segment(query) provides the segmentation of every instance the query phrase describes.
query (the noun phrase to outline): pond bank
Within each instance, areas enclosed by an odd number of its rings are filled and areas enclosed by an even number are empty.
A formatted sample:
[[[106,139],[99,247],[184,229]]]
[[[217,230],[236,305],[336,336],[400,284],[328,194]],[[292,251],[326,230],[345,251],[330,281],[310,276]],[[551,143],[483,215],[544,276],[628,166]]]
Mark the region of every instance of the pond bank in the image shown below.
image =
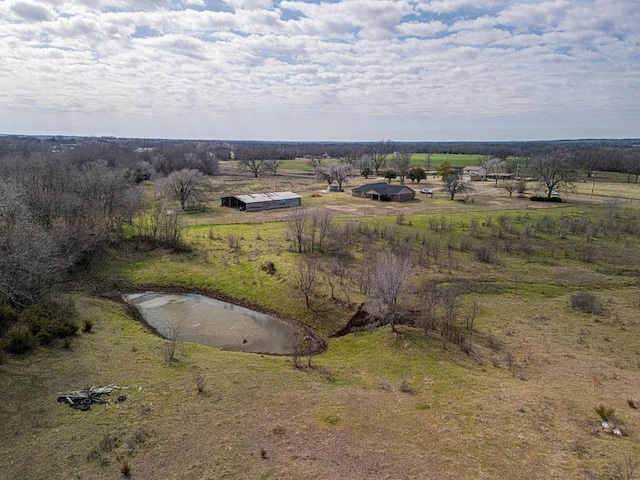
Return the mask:
[[[328,343],[321,335],[312,328],[296,320],[285,317],[253,303],[233,298],[218,291],[210,289],[178,287],[174,286],[164,286],[147,284],[131,286],[118,285],[113,288],[104,288],[96,289],[93,294],[122,304],[128,315],[143,325],[154,334],[165,338],[160,331],[147,322],[141,312],[122,297],[126,294],[152,292],[176,295],[201,295],[208,298],[252,310],[258,313],[270,316],[293,327],[297,335],[301,338],[307,337],[305,344],[311,351],[314,356],[327,350]]]

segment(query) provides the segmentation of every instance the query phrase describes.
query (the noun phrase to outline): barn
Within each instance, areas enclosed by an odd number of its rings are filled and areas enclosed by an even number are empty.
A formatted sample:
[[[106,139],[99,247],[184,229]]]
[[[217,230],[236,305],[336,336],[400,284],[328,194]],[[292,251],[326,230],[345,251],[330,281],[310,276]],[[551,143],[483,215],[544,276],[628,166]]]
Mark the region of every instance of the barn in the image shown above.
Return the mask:
[[[409,187],[402,185],[391,185],[384,182],[373,183],[354,188],[351,191],[353,196],[367,198],[379,201],[386,201],[399,202],[415,199],[415,191]]]
[[[242,211],[257,211],[284,208],[296,207],[301,206],[301,196],[291,192],[273,192],[269,193],[247,194],[222,197],[221,201],[221,205],[225,207],[236,208]]]

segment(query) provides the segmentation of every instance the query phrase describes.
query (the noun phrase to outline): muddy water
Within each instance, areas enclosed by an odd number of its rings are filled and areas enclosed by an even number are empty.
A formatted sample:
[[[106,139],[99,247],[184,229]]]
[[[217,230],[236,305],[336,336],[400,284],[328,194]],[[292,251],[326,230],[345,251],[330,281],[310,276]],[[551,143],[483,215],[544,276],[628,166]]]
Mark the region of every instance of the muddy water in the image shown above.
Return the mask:
[[[136,307],[145,320],[163,336],[168,337],[177,328],[179,341],[193,342],[228,350],[262,353],[281,354],[290,354],[294,327],[274,317],[239,306],[197,294],[168,294],[148,292],[124,295],[124,300]]]

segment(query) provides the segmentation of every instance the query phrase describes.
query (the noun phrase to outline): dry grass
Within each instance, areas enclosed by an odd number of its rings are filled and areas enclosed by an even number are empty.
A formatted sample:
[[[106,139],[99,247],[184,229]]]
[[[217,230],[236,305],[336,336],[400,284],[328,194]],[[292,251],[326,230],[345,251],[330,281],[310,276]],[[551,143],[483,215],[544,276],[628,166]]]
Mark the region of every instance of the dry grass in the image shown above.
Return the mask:
[[[80,321],[91,320],[91,334],[78,334],[68,349],[40,349],[28,357],[8,357],[0,367],[0,461],[3,478],[71,478],[94,479],[123,477],[177,479],[494,479],[517,478],[539,479],[604,478],[610,467],[640,456],[640,414],[637,408],[640,367],[637,342],[640,332],[637,276],[611,275],[606,264],[584,264],[559,243],[536,244],[537,254],[502,255],[495,266],[464,261],[468,253],[455,252],[455,266],[424,266],[420,277],[456,285],[479,298],[480,306],[475,322],[473,355],[465,355],[457,346],[426,336],[422,330],[401,326],[396,336],[386,328],[329,340],[329,350],[313,359],[313,368],[293,369],[288,358],[228,352],[196,345],[179,345],[173,366],[163,362],[163,341],[126,316],[118,303],[77,295]],[[116,258],[109,268],[93,273],[135,285],[150,283],[221,288],[274,301],[293,316],[307,320],[281,285],[277,275],[284,275],[292,256],[282,248],[277,224],[268,223],[213,227],[220,240],[209,239],[208,221],[232,222],[238,211],[215,208],[210,212],[189,217],[203,227],[190,229],[189,238],[196,246],[194,254],[171,255],[162,251]],[[489,224],[486,213],[457,217],[454,212],[513,205],[502,190],[485,187],[473,205],[423,199],[404,207],[414,225],[401,227],[409,232],[429,229],[427,218],[415,215],[420,209],[447,215],[455,235],[470,228],[471,219]],[[80,413],[56,402],[56,392],[89,386],[118,384],[128,399]],[[579,287],[596,291],[607,307],[607,316],[586,314],[570,309],[570,294]],[[626,435],[617,437],[603,431],[595,408],[601,405],[614,409]],[[241,253],[228,252],[227,234],[239,235]],[[617,247],[604,238],[595,245],[630,254],[634,247]],[[278,273],[269,276],[258,268],[266,260],[274,260]],[[193,371],[206,372],[206,388],[199,394]],[[343,202],[313,198],[320,205],[349,207]],[[277,219],[278,212],[256,214],[255,221]],[[395,224],[395,215],[386,215],[375,222]],[[341,323],[348,314],[331,316],[331,321]],[[513,220],[519,229],[532,219]],[[278,254],[268,251],[275,245],[282,249]],[[309,180],[308,193],[318,188]]]
[[[492,331],[513,358],[511,366],[494,367],[487,361],[478,363],[450,346],[446,349],[416,330],[402,328],[396,337],[385,328],[372,333],[351,335],[332,341],[328,352],[314,359],[315,369],[293,369],[285,358],[226,352],[193,345],[183,346],[176,365],[168,368],[162,359],[162,342],[125,316],[117,304],[83,297],[77,300],[84,317],[95,318],[93,335],[80,335],[70,350],[40,350],[34,356],[9,360],[0,370],[1,433],[0,452],[5,478],[103,478],[116,476],[126,461],[133,478],[307,478],[311,479],[420,478],[517,478],[525,468],[529,478],[572,478],[581,468],[599,472],[607,462],[638,454],[639,414],[626,404],[640,382],[640,373],[634,340],[640,332],[636,304],[637,288],[612,293],[611,302],[618,313],[616,320],[597,322],[566,309],[566,298],[538,299],[534,304],[517,295],[499,299],[476,320],[482,331]],[[73,410],[55,402],[55,392],[95,384],[117,384],[125,388],[128,400],[83,412]],[[601,403],[615,409],[630,436],[617,438],[601,432],[594,408]],[[195,365],[207,371],[208,389],[200,395],[194,387],[192,373]],[[390,391],[378,388],[381,377],[388,379]],[[414,394],[406,395],[398,386],[410,384]],[[580,456],[575,453],[576,441],[580,444]]]

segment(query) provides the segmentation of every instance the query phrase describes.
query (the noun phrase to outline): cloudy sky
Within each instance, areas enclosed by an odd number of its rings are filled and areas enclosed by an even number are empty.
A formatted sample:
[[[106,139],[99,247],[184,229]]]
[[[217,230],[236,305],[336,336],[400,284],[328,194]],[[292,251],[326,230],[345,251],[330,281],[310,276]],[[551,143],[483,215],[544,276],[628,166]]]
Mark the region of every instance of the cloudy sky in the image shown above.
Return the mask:
[[[640,0],[144,0],[0,0],[0,133],[216,139],[373,141],[378,140],[506,140],[640,137]]]

